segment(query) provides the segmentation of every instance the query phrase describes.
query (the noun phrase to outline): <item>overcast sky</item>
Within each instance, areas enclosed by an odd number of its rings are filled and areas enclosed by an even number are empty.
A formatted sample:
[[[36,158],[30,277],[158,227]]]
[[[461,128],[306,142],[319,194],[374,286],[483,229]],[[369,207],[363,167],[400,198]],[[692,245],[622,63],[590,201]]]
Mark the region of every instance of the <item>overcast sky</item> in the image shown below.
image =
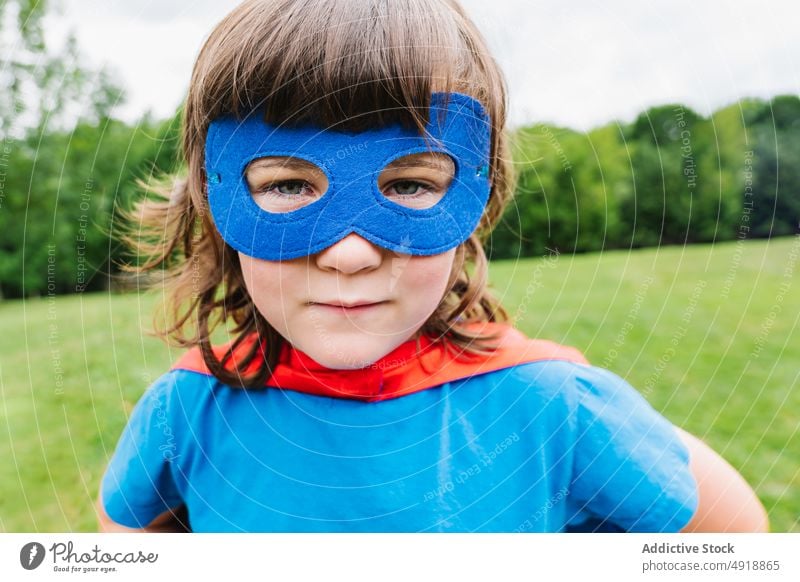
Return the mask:
[[[745,96],[769,97],[782,93],[800,93],[800,4],[795,0],[765,0],[758,2],[739,0],[677,0],[661,1],[631,0],[579,1],[551,0],[461,0],[487,39],[509,82],[512,125],[551,122],[584,130],[617,119],[628,121],[649,105],[680,101],[705,114]],[[61,0],[63,11],[47,25],[51,42],[57,46],[67,29],[74,30],[90,67],[110,66],[127,91],[128,102],[116,113],[131,121],[150,108],[158,117],[171,115],[185,95],[194,58],[211,28],[238,2],[220,0]]]

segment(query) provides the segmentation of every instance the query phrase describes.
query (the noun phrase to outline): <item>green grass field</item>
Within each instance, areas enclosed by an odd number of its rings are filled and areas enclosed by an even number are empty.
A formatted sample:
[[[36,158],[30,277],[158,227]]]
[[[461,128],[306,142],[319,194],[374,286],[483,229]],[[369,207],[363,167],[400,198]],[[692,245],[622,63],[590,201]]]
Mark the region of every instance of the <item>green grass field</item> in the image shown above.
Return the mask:
[[[674,422],[706,440],[746,477],[769,510],[772,531],[800,531],[800,340],[798,335],[800,238],[682,248],[678,247],[497,262],[490,265],[493,288],[524,332],[581,348],[592,363],[614,370],[636,386],[654,406]],[[89,294],[0,303],[0,418],[0,532],[94,531],[93,503],[102,473],[131,408],[145,389],[180,354],[147,335],[156,301],[153,295]]]

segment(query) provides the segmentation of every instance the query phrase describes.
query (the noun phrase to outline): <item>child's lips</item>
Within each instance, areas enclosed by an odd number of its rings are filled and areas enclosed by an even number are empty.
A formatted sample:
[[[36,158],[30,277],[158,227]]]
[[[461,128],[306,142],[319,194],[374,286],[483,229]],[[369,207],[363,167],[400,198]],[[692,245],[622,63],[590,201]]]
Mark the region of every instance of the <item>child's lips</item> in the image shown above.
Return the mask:
[[[347,303],[343,302],[323,303],[312,302],[311,305],[329,313],[338,314],[354,315],[364,313],[368,313],[376,310],[382,306],[388,303],[388,301],[367,302],[368,301],[357,301],[359,302]]]

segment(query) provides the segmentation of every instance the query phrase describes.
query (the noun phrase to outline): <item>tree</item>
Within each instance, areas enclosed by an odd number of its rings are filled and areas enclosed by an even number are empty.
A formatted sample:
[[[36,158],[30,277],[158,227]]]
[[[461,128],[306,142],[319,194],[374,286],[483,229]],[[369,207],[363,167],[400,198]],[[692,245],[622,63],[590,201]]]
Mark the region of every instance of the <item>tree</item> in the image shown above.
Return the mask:
[[[771,101],[751,110],[748,117],[748,133],[751,137],[754,155],[751,234],[757,237],[766,237],[796,234],[800,229],[800,172],[797,167],[800,162],[800,98],[792,95],[777,96]]]
[[[0,131],[2,139],[0,150],[0,248],[4,251],[0,263],[0,296],[17,296],[47,292],[59,292],[76,288],[67,284],[67,273],[74,277],[77,258],[66,251],[76,247],[75,223],[83,217],[91,221],[99,216],[74,213],[85,202],[89,208],[102,209],[101,203],[88,204],[81,196],[91,200],[97,195],[85,186],[92,173],[76,172],[68,152],[83,150],[86,155],[80,162],[97,159],[85,151],[88,143],[95,143],[101,133],[98,129],[108,121],[113,107],[122,100],[122,92],[107,71],[93,72],[82,68],[75,36],[69,36],[61,52],[53,55],[46,45],[42,27],[43,17],[54,4],[40,0],[9,0],[0,2],[0,26],[6,26],[2,31],[3,64],[0,74],[9,90],[0,92]],[[82,122],[95,124],[90,137],[71,129]]]

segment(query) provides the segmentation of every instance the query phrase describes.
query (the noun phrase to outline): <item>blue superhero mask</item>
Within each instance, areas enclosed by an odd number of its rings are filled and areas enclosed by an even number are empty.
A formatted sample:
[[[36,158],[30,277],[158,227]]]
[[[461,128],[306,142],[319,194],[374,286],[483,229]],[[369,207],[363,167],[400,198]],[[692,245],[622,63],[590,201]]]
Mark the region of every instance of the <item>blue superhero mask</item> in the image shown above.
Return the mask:
[[[489,196],[489,161],[491,126],[489,118],[480,103],[471,97],[457,93],[434,93],[431,100],[427,136],[423,138],[416,129],[396,125],[355,133],[307,127],[295,128],[279,127],[264,123],[263,112],[256,110],[243,121],[227,115],[210,123],[205,150],[209,203],[214,222],[224,240],[235,249],[249,256],[270,260],[287,260],[320,252],[353,232],[377,245],[403,254],[428,255],[442,253],[464,242],[476,228]],[[316,166],[327,176],[328,187],[324,194],[309,204],[288,212],[271,212],[260,207],[253,199],[245,175],[249,162],[264,157],[297,157]],[[378,177],[386,166],[405,155],[435,151],[447,155],[454,161],[455,171],[450,186],[438,202],[429,208],[411,208],[392,201],[378,187]]]

